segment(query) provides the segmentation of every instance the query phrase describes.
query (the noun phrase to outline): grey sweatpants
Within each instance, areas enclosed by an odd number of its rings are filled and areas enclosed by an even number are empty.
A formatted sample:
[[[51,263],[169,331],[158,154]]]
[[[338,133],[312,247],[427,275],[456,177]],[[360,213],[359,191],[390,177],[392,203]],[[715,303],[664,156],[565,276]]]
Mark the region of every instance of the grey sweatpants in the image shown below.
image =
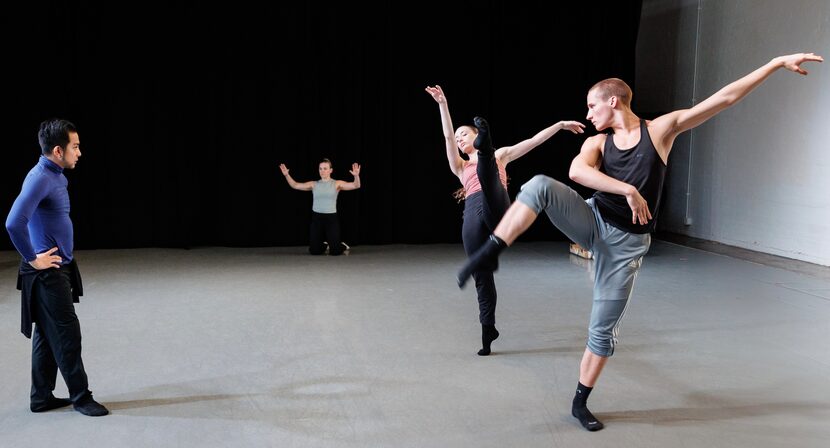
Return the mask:
[[[587,345],[590,351],[597,355],[607,357],[613,355],[621,321],[626,311],[636,277],[641,266],[642,258],[648,251],[651,241],[650,234],[636,234],[621,230],[605,222],[591,199],[585,200],[571,188],[547,176],[537,175],[522,186],[516,200],[528,206],[538,214],[544,211],[552,223],[570,239],[593,253],[595,274],[593,300]]]

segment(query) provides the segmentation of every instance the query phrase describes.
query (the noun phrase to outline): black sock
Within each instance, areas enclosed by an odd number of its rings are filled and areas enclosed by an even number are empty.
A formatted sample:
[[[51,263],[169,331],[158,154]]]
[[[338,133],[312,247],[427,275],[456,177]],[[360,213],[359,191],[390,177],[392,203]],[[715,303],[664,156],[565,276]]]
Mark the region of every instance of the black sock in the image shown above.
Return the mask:
[[[507,245],[502,239],[494,235],[490,235],[489,239],[474,253],[470,256],[457,275],[457,281],[460,288],[463,288],[473,272],[484,270],[495,271],[498,265],[498,255]]]
[[[474,147],[481,153],[488,157],[492,156],[494,154],[495,150],[492,144],[492,140],[489,125],[485,119],[481,117],[474,117],[474,124],[477,130],[477,136],[474,142]]]
[[[579,383],[572,404],[572,415],[579,420],[583,427],[589,431],[597,431],[603,429],[604,424],[594,417],[587,407],[587,400],[593,388],[585,386],[581,383]]]
[[[485,356],[490,355],[491,351],[490,347],[492,342],[499,337],[499,333],[495,326],[496,325],[488,325],[482,324],[482,344],[483,348],[477,352],[479,356]]]

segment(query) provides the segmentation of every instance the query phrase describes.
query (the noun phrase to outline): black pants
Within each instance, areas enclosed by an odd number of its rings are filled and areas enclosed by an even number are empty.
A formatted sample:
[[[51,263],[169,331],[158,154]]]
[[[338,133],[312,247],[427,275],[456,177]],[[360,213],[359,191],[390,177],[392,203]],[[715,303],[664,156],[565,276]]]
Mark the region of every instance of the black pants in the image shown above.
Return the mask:
[[[479,152],[479,160],[477,168],[477,173],[482,190],[466,198],[462,231],[462,239],[466,254],[469,256],[480,248],[493,232],[509,206],[509,198],[506,190],[499,179],[498,169],[494,158],[482,158]],[[473,273],[479,306],[479,315],[480,323],[484,325],[495,325],[495,313],[497,297],[493,274],[497,266],[491,266],[481,271]]]
[[[325,246],[324,242],[327,242],[329,246],[329,255],[342,255],[344,248],[341,243],[339,220],[336,213],[322,213],[312,212],[310,231],[310,241],[309,252],[313,255],[321,255],[325,253]]]
[[[81,356],[81,333],[79,321],[75,312],[68,268],[63,266],[61,269],[48,269],[38,274],[33,284],[32,315],[35,324],[32,336],[32,385],[30,398],[33,405],[44,404],[53,393],[59,369],[67,385],[71,402],[76,403],[89,395],[88,382]]]

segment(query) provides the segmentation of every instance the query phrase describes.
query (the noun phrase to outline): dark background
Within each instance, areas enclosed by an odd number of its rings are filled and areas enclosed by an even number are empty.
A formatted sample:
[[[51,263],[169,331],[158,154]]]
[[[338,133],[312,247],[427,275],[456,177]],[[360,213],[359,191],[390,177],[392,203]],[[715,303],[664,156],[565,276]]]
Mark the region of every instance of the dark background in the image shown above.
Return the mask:
[[[353,3],[267,6],[230,2],[215,8],[195,1],[162,6],[143,3],[46,2],[4,10],[0,25],[4,71],[1,103],[4,141],[3,161],[0,165],[0,215],[5,219],[25,176],[38,159],[37,130],[40,121],[56,116],[75,122],[80,133],[82,156],[75,170],[67,172],[77,248],[306,245],[312,193],[291,190],[277,168],[284,162],[298,182],[317,179],[317,164],[322,157],[333,159],[335,178],[351,182],[350,163],[362,163],[362,189],[339,194],[338,207],[345,241],[352,245],[367,244],[460,242],[462,206],[450,196],[461,185],[448,168],[437,105],[423,87],[440,83],[446,92],[455,127],[470,123],[476,114],[489,118],[496,147],[515,143],[562,119],[586,120],[585,94],[595,82],[614,75],[633,85],[635,48],[641,1],[396,3],[379,1],[380,8]],[[595,133],[589,122],[586,136],[561,133],[508,167],[510,197],[534,174],[546,174],[572,185],[566,173],[584,138]],[[522,238],[528,240],[565,238],[542,218]],[[0,239],[0,249],[13,249],[7,235]]]

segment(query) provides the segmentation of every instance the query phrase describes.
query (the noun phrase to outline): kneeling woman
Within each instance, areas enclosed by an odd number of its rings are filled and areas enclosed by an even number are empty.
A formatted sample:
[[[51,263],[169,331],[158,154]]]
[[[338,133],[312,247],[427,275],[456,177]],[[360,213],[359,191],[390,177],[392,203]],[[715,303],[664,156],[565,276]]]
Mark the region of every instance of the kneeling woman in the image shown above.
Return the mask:
[[[346,248],[345,244],[341,243],[339,223],[336,210],[336,204],[337,196],[340,191],[354,190],[360,188],[360,167],[359,163],[353,163],[350,172],[354,178],[353,182],[348,182],[332,179],[332,165],[330,159],[323,159],[319,165],[320,180],[299,183],[295,181],[289,174],[289,170],[284,164],[280,164],[280,170],[292,188],[303,191],[312,191],[313,197],[309,252],[313,255],[320,255],[325,253],[326,242],[329,244],[329,255],[341,255]]]

